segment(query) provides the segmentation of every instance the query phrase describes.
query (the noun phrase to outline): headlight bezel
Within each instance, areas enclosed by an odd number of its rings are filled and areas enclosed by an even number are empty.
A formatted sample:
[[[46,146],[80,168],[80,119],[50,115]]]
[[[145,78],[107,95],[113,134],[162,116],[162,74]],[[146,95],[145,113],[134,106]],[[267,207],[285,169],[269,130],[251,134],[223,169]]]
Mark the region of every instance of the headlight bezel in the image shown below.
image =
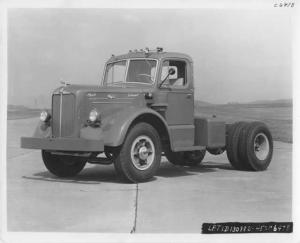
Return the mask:
[[[40,121],[45,123],[49,122],[51,118],[51,114],[46,110],[43,110],[40,114]]]
[[[93,109],[89,112],[88,121],[88,125],[93,126],[100,126],[101,122],[101,117],[99,111],[95,108]]]

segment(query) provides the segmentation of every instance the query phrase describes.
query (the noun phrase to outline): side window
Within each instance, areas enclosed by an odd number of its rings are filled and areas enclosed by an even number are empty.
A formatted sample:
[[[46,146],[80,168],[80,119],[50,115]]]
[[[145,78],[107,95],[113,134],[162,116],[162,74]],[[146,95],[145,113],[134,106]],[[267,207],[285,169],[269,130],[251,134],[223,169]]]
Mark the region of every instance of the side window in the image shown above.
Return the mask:
[[[186,74],[186,62],[182,61],[174,60],[166,60],[168,61],[164,61],[162,67],[161,80],[162,82],[165,78],[166,79],[163,85],[164,86],[175,88],[180,88],[184,87],[187,83]],[[175,71],[176,72],[172,75],[169,75],[168,77],[168,72],[172,67]]]

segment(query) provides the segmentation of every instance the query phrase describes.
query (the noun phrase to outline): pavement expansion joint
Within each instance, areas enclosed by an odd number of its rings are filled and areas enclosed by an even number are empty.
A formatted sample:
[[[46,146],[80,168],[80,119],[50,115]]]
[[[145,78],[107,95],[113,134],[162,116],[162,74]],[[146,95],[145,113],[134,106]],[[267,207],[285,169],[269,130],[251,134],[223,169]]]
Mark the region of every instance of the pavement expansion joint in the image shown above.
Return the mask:
[[[138,184],[136,184],[136,194],[134,208],[134,223],[132,228],[130,232],[130,233],[134,233],[136,232],[137,218],[138,202],[138,195],[139,191]]]

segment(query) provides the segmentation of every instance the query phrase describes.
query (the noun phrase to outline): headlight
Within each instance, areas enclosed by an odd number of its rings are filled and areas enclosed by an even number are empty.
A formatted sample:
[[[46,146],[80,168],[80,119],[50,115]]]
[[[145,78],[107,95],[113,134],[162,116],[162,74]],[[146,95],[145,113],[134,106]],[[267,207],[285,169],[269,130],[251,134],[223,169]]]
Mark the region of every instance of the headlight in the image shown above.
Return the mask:
[[[40,119],[42,122],[46,122],[50,120],[51,116],[47,111],[42,111],[40,115]]]
[[[99,112],[95,109],[94,109],[90,112],[89,117],[89,121],[92,123],[96,123],[94,122],[100,121],[100,116]]]

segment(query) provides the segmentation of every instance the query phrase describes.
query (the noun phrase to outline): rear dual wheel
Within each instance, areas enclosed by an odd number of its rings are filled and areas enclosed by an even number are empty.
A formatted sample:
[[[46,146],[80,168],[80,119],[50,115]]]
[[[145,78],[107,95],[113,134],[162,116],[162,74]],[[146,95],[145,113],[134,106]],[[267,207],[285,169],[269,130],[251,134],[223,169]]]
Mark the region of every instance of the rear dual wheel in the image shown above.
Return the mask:
[[[243,122],[239,122],[234,124],[229,128],[227,138],[226,144],[227,156],[230,162],[234,168],[241,170],[248,170],[259,171],[267,169],[271,161],[273,152],[273,141],[272,136],[269,130],[265,124],[261,122],[253,122],[249,123]]]

